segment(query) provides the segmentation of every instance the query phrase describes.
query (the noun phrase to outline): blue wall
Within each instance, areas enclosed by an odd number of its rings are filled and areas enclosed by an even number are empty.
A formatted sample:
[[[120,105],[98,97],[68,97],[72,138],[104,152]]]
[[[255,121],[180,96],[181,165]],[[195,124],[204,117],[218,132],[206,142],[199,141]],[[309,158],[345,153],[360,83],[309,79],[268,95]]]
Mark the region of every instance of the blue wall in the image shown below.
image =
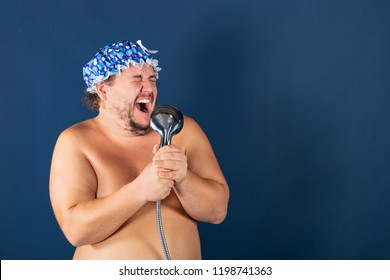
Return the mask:
[[[68,126],[95,115],[81,104],[84,87],[80,69],[100,47],[121,39],[142,40],[147,48],[160,50],[157,56],[163,69],[158,83],[160,103],[171,103],[198,121],[209,137],[231,189],[230,209],[226,220],[221,226],[200,224],[204,259],[390,259],[390,97],[390,2],[386,0],[343,0],[311,1],[297,0],[131,1],[127,0],[109,1],[44,1],[13,0],[0,3],[1,56],[0,81],[1,106],[0,209],[0,259],[70,259],[74,250],[62,235],[53,215],[48,194],[48,183],[51,155],[58,134]]]

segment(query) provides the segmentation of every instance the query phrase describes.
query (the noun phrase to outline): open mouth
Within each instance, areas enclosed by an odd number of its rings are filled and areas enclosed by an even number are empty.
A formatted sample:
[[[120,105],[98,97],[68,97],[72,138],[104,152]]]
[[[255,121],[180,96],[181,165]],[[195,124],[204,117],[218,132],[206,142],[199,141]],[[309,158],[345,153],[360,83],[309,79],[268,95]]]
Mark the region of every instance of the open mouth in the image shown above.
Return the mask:
[[[150,104],[151,103],[149,99],[141,99],[137,101],[136,104],[137,109],[144,113],[148,113],[149,112]]]

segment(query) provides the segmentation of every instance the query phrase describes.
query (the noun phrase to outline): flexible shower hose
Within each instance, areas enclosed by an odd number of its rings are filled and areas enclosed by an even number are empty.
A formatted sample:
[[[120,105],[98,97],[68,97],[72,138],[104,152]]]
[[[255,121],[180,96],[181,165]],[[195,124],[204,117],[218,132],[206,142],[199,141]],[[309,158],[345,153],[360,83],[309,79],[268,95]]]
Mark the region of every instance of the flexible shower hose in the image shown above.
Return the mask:
[[[165,237],[162,224],[161,211],[161,202],[160,200],[156,202],[156,212],[157,224],[160,237],[160,239],[163,249],[165,257],[167,260],[171,260],[171,259],[167,244],[166,243]]]

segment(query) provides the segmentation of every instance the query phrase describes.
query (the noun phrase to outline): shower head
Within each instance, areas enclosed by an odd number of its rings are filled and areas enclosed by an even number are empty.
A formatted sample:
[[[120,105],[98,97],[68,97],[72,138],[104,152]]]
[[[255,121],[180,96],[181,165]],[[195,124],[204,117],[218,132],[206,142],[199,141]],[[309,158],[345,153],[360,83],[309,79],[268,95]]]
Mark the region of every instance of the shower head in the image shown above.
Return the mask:
[[[172,137],[180,132],[182,128],[184,123],[184,119],[182,113],[176,108],[170,105],[161,105],[156,107],[152,113],[150,121],[152,128],[161,135],[160,147],[171,144]]]

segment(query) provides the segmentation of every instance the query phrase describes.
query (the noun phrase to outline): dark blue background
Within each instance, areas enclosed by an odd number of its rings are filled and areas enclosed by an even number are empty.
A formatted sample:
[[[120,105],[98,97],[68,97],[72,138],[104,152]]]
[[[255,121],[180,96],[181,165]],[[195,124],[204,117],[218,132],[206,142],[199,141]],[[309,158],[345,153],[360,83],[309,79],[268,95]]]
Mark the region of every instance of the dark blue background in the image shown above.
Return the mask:
[[[38,1],[14,0],[0,2],[0,50],[1,138],[0,259],[70,259],[74,248],[66,241],[55,220],[49,200],[48,183],[51,155],[58,133],[73,124],[95,115],[81,104],[84,87],[81,67],[91,58],[98,48],[121,39],[142,40],[146,47],[160,50],[157,56],[163,69],[158,83],[160,103],[171,103],[198,121],[208,135],[230,187],[231,197],[228,217],[222,225],[200,224],[204,259],[390,259],[390,132],[389,127],[390,109],[390,0],[297,0],[139,1],[74,1]]]

